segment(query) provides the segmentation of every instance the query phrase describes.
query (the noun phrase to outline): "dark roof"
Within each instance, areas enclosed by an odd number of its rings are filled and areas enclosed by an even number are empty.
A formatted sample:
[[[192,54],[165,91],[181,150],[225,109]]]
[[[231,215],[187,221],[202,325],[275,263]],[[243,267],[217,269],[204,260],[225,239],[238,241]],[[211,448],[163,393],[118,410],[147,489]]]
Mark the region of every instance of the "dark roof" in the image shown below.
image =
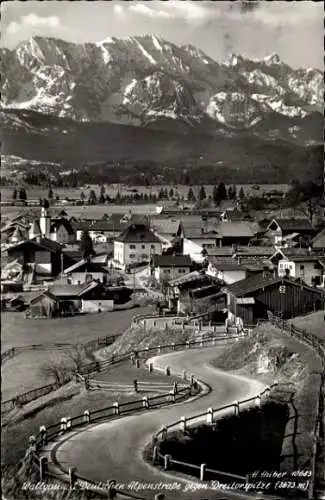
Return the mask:
[[[304,230],[313,230],[313,228],[310,222],[307,218],[287,218],[279,219],[275,218],[276,221],[282,230],[292,232],[298,232]]]
[[[247,212],[235,209],[236,210],[226,210],[227,219],[233,221],[248,220],[252,220],[252,219],[251,215]]]
[[[91,260],[89,261],[83,259],[75,263],[66,269],[64,271],[65,274],[69,274],[75,272],[85,272],[89,273],[93,272],[108,273],[108,271],[105,267],[98,263]]]
[[[208,297],[212,295],[214,295],[220,291],[220,285],[218,284],[210,284],[207,286],[203,286],[190,291],[190,295],[194,298],[199,299]]]
[[[42,248],[47,250],[53,253],[61,253],[62,249],[62,246],[58,243],[51,240],[47,238],[43,238],[38,241],[34,238],[35,239],[31,239],[23,241],[11,246],[7,249],[9,254],[12,250],[19,248],[23,248],[25,246],[34,246],[38,248]]]
[[[317,261],[321,257],[322,253],[316,250],[311,250],[304,248],[296,248],[293,247],[289,248],[282,248],[275,251],[272,256],[273,257],[276,255],[282,255],[289,260],[296,261]]]
[[[143,224],[130,224],[116,239],[116,241],[127,243],[160,243],[160,239],[151,231],[147,225]]]
[[[209,262],[222,271],[241,270],[245,270],[246,266],[239,264],[238,265],[238,261],[231,257],[226,258],[211,257],[207,259],[210,261]]]
[[[312,240],[312,244],[314,248],[316,248],[325,249],[325,229],[324,227]]]
[[[64,227],[69,235],[73,235],[75,234],[75,230],[72,224],[67,219],[63,218],[57,218],[59,219],[54,219],[51,221],[51,225],[50,230],[51,233],[56,231],[62,226]]]
[[[295,281],[294,279],[286,277],[279,277],[278,275],[271,272],[265,274],[264,272],[262,273],[254,274],[242,280],[236,282],[224,288],[235,296],[242,296],[253,292],[264,287],[283,282],[286,284],[292,284],[298,286],[302,286],[316,292],[323,293],[322,291],[316,288],[309,287],[309,286],[303,283]]]
[[[232,221],[228,222],[221,222],[217,228],[217,230],[221,237],[246,237],[251,238],[258,233],[260,229],[257,223],[252,222],[248,221]]]
[[[156,267],[190,267],[191,265],[191,259],[189,255],[170,255],[165,254],[161,255],[154,255],[152,259],[153,265]]]

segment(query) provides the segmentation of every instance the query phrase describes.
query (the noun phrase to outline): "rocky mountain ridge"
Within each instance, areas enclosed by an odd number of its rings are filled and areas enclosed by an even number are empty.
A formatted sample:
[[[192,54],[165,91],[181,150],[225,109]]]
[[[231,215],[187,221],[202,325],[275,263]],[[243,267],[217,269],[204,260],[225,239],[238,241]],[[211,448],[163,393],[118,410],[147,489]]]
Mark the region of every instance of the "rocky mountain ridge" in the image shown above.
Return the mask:
[[[2,49],[2,109],[15,120],[20,111],[28,110],[81,122],[105,122],[157,129],[177,133],[198,133],[228,136],[249,131],[250,135],[273,140],[280,138],[306,145],[322,142],[323,76],[318,69],[292,69],[275,54],[259,60],[252,60],[233,54],[221,65],[192,45],[178,46],[153,35],[123,39],[109,38],[97,43],[77,44],[53,38],[35,37],[21,43],[14,50]]]

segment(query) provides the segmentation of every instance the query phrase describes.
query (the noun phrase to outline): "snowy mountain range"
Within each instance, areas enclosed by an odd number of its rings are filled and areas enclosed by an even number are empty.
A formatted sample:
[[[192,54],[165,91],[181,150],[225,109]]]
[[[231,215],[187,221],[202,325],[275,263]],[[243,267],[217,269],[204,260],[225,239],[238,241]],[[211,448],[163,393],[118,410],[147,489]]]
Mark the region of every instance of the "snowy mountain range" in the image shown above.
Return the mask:
[[[97,43],[77,44],[54,38],[34,37],[19,44],[14,50],[2,49],[2,110],[11,115],[11,127],[22,110],[31,111],[79,122],[106,122],[180,133],[192,133],[220,135],[230,137],[243,132],[269,140],[283,139],[303,145],[310,145],[323,142],[323,74],[317,69],[292,69],[274,54],[262,59],[252,60],[233,54],[222,64],[215,61],[194,46],[178,46],[153,35],[123,39],[109,38]]]

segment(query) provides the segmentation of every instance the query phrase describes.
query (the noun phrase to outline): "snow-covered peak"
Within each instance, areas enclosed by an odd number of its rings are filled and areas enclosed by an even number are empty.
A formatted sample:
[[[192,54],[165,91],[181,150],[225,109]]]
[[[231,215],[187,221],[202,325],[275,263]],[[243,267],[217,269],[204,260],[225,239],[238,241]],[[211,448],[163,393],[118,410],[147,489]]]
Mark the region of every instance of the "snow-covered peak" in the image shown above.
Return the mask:
[[[233,53],[231,53],[228,57],[224,63],[224,65],[229,66],[236,66],[242,58],[239,56]]]
[[[280,59],[279,55],[275,53],[272,53],[264,58],[264,62],[267,64],[279,64],[281,62]]]
[[[102,45],[108,43],[114,43],[114,40],[110,37],[106,37],[105,39],[101,40],[101,41],[96,43],[96,45],[99,45],[97,46]]]

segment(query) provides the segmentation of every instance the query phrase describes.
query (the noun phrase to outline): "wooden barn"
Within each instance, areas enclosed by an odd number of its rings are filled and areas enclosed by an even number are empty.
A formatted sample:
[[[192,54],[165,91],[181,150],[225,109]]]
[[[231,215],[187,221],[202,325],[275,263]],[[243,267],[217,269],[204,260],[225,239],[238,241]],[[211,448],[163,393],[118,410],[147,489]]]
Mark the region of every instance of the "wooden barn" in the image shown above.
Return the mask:
[[[240,317],[243,321],[245,325],[255,325],[259,319],[267,319],[267,310],[279,315],[285,318],[291,318],[309,312],[319,310],[324,308],[324,303],[325,293],[320,289],[311,287],[302,282],[298,279],[293,279],[287,276],[281,277],[274,273],[264,272],[257,275],[253,275],[243,280],[234,283],[225,288],[226,298],[226,306],[230,317]]]

